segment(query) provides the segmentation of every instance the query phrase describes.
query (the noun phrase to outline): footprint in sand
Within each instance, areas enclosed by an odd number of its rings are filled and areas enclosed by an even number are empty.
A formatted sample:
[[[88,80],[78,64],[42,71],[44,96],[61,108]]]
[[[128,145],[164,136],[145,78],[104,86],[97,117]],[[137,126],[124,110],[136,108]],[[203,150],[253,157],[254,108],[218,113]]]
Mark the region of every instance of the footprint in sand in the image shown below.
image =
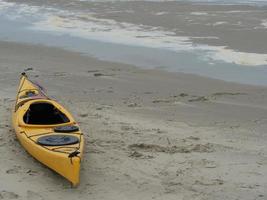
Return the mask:
[[[129,157],[134,158],[138,159],[136,158],[145,159],[150,159],[155,158],[153,156],[149,155],[145,155],[141,153],[136,151],[132,151],[129,155]]]
[[[65,72],[55,72],[53,75],[56,77],[63,77],[67,76],[67,73]]]
[[[83,118],[88,117],[88,113],[80,113],[79,116]]]
[[[21,168],[20,166],[14,166],[13,168],[6,170],[6,173],[9,174],[16,174],[20,172]]]
[[[204,180],[206,181],[202,180],[196,180],[194,184],[196,185],[209,186],[223,185],[224,183],[224,181],[220,179],[214,179],[210,180]]]
[[[10,125],[4,124],[0,124],[0,128],[8,128],[9,126]]]
[[[19,195],[13,192],[8,191],[4,190],[3,190],[1,191],[0,192],[0,199],[15,199],[19,198]]]
[[[30,71],[32,71],[35,70],[31,67],[26,68],[24,70],[25,72]]]
[[[135,103],[130,103],[126,106],[134,108],[137,107],[141,107],[139,104]]]
[[[134,127],[127,125],[122,125],[121,128],[122,131],[128,131],[135,130]]]
[[[205,96],[201,96],[193,98],[192,98],[187,101],[189,102],[205,102],[209,101],[209,98]]]
[[[112,74],[108,74],[98,73],[94,73],[95,78],[96,77],[109,76],[115,76]]]
[[[140,150],[148,152],[159,152],[172,154],[177,153],[189,153],[193,152],[204,153],[209,153],[214,151],[213,145],[209,143],[205,144],[192,144],[185,146],[164,146],[153,144],[137,143],[139,144],[132,144],[128,146],[128,148],[134,151]]]

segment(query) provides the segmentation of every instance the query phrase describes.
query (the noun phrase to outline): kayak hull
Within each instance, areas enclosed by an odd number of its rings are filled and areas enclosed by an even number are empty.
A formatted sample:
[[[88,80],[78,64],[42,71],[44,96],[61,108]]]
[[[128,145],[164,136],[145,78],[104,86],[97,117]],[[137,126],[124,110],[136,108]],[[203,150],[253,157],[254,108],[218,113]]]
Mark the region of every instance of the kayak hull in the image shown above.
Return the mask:
[[[30,154],[39,161],[48,167],[64,177],[71,182],[73,186],[78,186],[80,179],[80,167],[83,155],[84,143],[84,138],[82,133],[79,129],[74,132],[68,133],[67,134],[75,137],[78,139],[78,143],[68,145],[50,146],[46,146],[38,144],[38,139],[44,136],[52,136],[56,135],[64,137],[65,133],[58,133],[54,131],[54,127],[65,126],[74,126],[78,127],[78,125],[73,118],[69,112],[55,101],[50,99],[46,97],[40,98],[32,98],[24,97],[26,91],[37,91],[38,94],[35,97],[41,93],[40,89],[28,80],[24,75],[21,80],[18,92],[18,96],[16,102],[12,116],[12,121],[15,132],[17,137],[19,141],[26,150]],[[31,124],[25,123],[25,116],[30,109],[32,104],[39,104],[37,103],[48,104],[52,105],[59,110],[68,118],[68,122],[57,124]],[[24,102],[21,104],[20,96],[23,96]]]

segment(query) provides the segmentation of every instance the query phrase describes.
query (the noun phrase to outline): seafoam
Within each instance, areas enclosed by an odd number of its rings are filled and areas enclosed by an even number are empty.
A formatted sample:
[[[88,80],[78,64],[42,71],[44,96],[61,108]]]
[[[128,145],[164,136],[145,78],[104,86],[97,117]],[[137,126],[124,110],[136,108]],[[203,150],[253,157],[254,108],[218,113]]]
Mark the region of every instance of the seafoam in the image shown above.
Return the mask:
[[[177,36],[174,32],[166,30],[161,27],[145,26],[145,25],[120,22],[113,20],[96,18],[94,13],[85,13],[76,11],[75,13],[65,10],[48,7],[32,6],[25,4],[19,4],[11,3],[0,0],[0,8],[1,14],[13,20],[30,20],[31,24],[28,28],[32,30],[46,31],[57,34],[67,34],[86,39],[97,40],[112,43],[146,47],[164,49],[177,52],[186,51],[202,51],[203,55],[202,58],[210,62],[215,61],[222,61],[228,63],[232,63],[240,65],[251,66],[267,65],[267,54],[260,54],[234,51],[225,46],[211,46],[194,44],[190,37],[181,36]],[[266,28],[266,21],[262,21],[262,25]],[[203,15],[203,13],[192,13],[198,15]]]

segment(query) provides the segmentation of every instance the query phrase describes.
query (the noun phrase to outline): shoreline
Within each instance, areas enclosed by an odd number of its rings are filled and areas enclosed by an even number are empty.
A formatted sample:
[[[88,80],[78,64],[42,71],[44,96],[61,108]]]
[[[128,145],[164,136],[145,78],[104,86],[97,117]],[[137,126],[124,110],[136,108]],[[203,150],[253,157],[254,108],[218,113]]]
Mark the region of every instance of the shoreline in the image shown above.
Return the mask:
[[[0,21],[3,27],[0,32],[1,40],[7,40],[17,42],[24,42],[62,47],[62,48],[81,52],[109,62],[118,62],[141,67],[145,69],[157,68],[172,72],[181,72],[241,83],[257,85],[267,85],[266,75],[267,71],[266,65],[267,61],[266,47],[261,42],[266,40],[265,35],[266,30],[265,23],[265,7],[257,7],[242,5],[233,6],[221,5],[196,5],[192,3],[170,2],[94,2],[77,2],[73,0],[70,4],[54,5],[52,0],[44,4],[27,0],[26,3],[10,5],[3,12],[3,17]],[[16,9],[20,11],[18,15],[11,15]]]
[[[0,84],[3,88],[0,92],[0,149],[3,153],[0,171],[0,196],[4,199],[96,199],[176,199],[205,199],[210,200],[226,198],[231,199],[264,199],[266,195],[266,184],[267,156],[266,145],[267,87],[237,84],[188,74],[167,72],[159,70],[147,70],[124,64],[102,61],[77,53],[56,48],[7,42],[0,42]],[[10,114],[16,91],[20,72],[27,68],[31,78],[38,80],[47,90],[50,97],[58,99],[74,116],[85,134],[86,148],[81,173],[81,182],[78,188],[72,189],[68,182],[42,165],[25,152],[16,139],[10,123]]]

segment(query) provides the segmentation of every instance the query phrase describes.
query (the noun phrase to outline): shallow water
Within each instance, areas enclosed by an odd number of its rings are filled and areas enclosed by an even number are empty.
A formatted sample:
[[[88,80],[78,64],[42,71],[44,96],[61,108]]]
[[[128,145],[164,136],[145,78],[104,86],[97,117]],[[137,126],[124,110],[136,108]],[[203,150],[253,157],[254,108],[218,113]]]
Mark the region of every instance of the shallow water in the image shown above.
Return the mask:
[[[99,16],[99,12],[112,13],[118,13],[121,5],[119,7],[107,5],[101,3],[100,7],[94,3],[95,7],[81,8],[78,1],[70,1],[71,6],[67,4],[58,5],[60,1],[47,1],[47,4],[32,4],[30,0],[23,3],[8,3],[4,1],[0,1],[0,22],[1,26],[0,33],[0,39],[5,40],[32,43],[60,47],[84,53],[88,55],[96,57],[103,60],[125,63],[147,68],[158,68],[173,71],[197,74],[229,81],[251,84],[263,85],[267,85],[267,53],[242,52],[227,48],[224,46],[216,46],[194,43],[192,37],[181,35],[180,37],[174,30],[164,27],[125,22],[121,18],[117,20]],[[198,12],[190,12],[190,16],[196,16],[200,18],[206,15],[205,12],[200,11]],[[164,17],[165,13],[155,10],[156,16],[160,16]],[[210,39],[219,39],[208,35],[199,37]],[[223,25],[225,22],[216,22],[215,26]],[[125,10],[130,13],[138,10]],[[260,29],[265,31],[265,27],[261,25]],[[264,19],[258,23],[265,23]],[[264,10],[260,10],[265,16]]]

